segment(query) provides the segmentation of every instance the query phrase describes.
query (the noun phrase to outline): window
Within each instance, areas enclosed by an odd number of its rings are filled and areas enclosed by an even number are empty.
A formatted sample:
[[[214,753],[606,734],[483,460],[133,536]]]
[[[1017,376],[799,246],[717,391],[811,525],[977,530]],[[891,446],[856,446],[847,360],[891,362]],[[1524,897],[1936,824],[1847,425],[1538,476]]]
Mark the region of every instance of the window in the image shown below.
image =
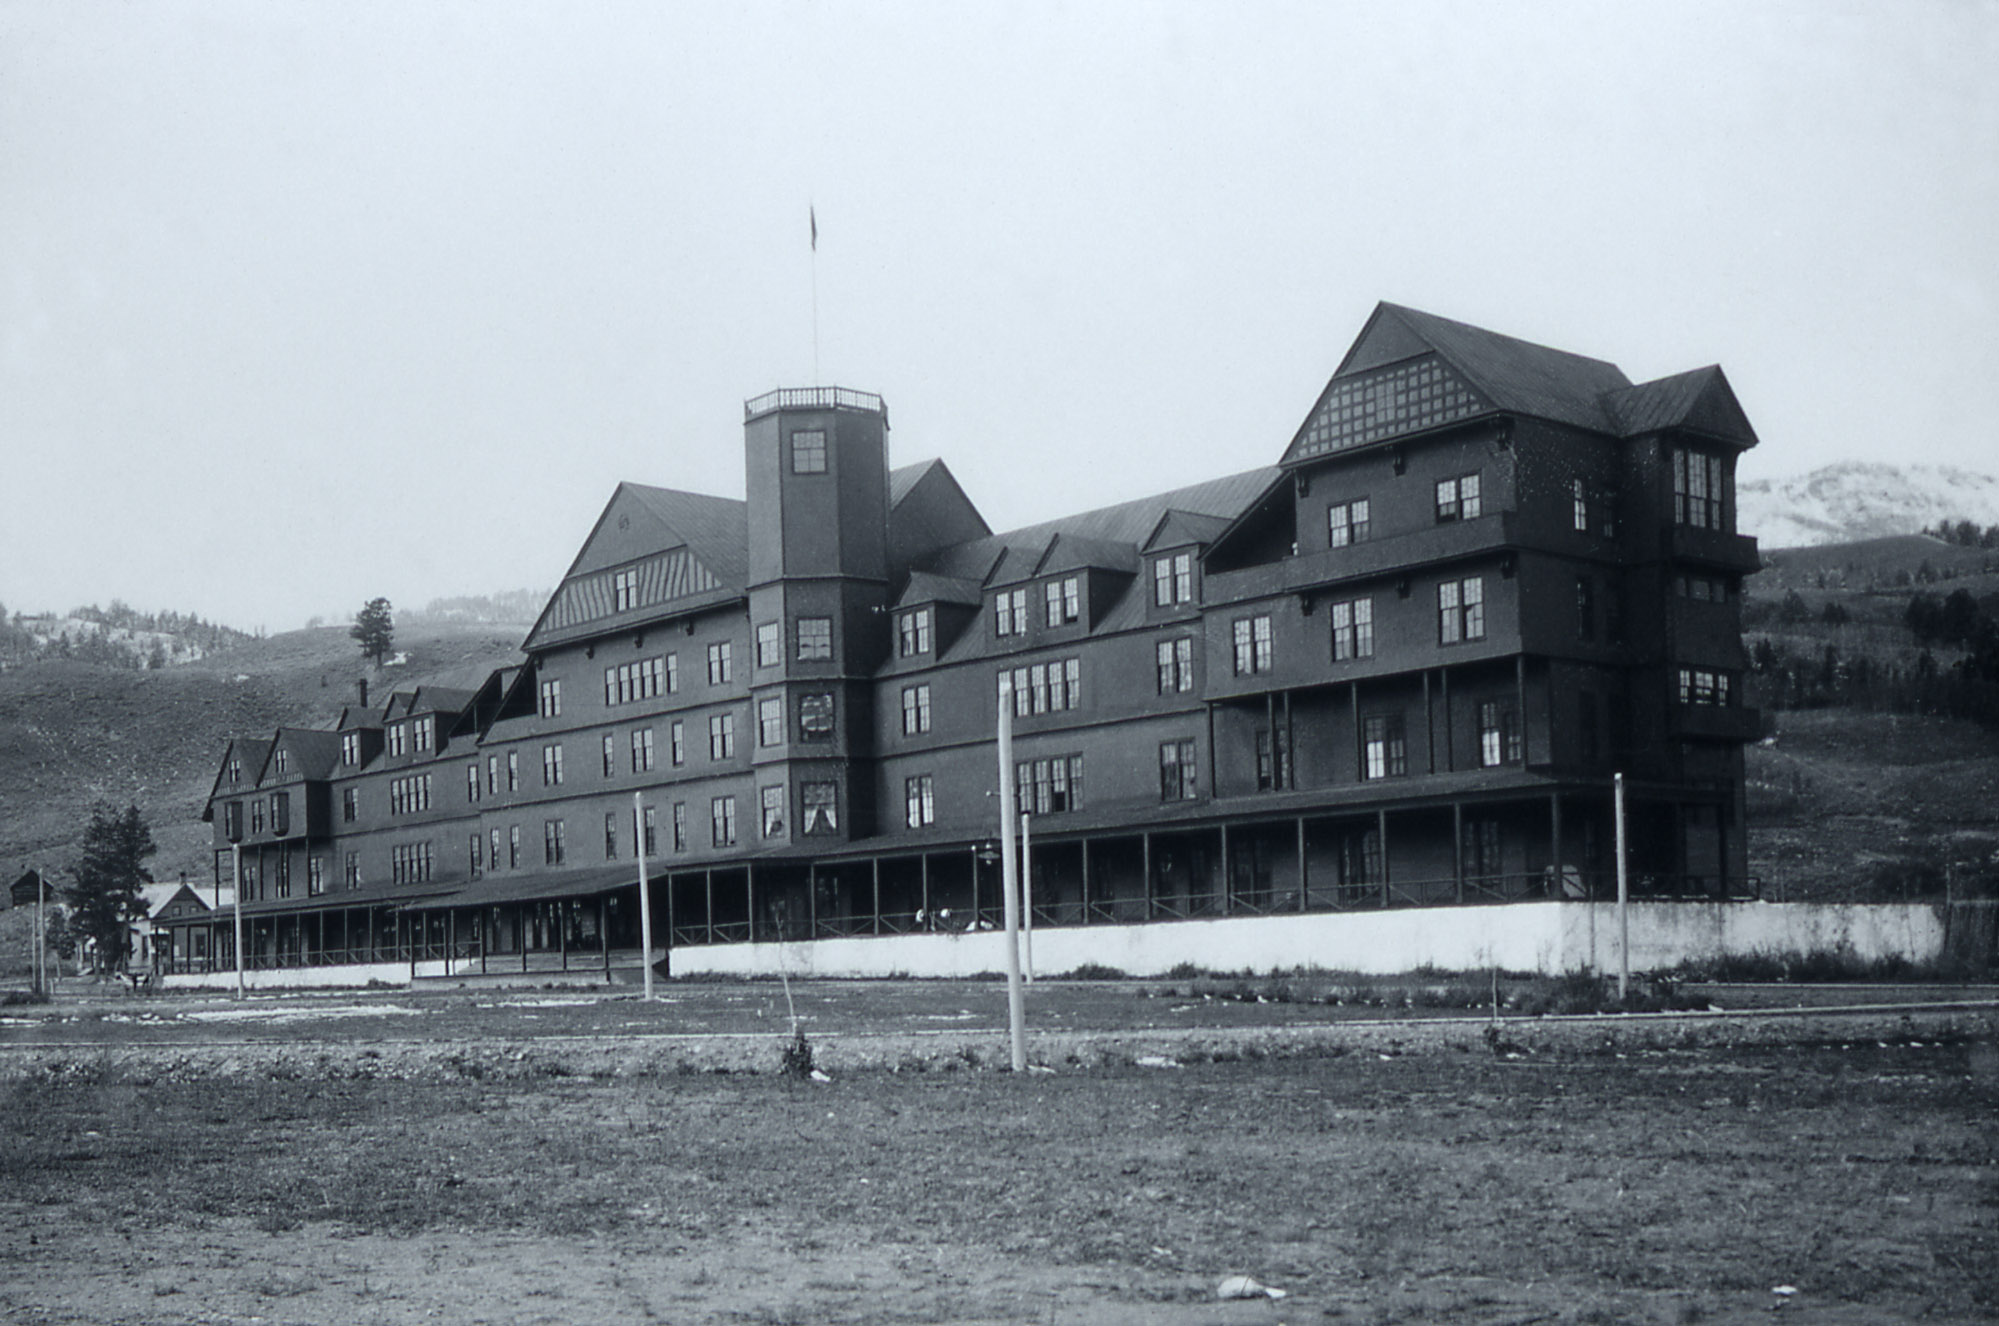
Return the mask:
[[[765,838],[782,837],[785,832],[785,786],[773,784],[759,788],[760,812],[760,833]]]
[[[1367,540],[1371,526],[1369,499],[1361,498],[1344,503],[1335,503],[1328,508],[1329,547],[1337,548]]]
[[[346,823],[356,822],[358,815],[358,790],[354,787],[344,787],[341,792],[342,820]],[[240,814],[231,817],[235,836],[240,836]],[[232,805],[230,810],[237,810],[238,806]]]
[[[1080,659],[1068,659],[1017,667],[999,674],[1000,682],[1011,684],[1014,716],[1021,717],[1074,709],[1080,705]]]
[[[1157,686],[1159,695],[1191,691],[1194,685],[1193,666],[1193,642],[1189,636],[1159,641],[1156,646]]]
[[[934,823],[935,813],[932,775],[925,774],[905,779],[905,822],[907,827],[918,828]]]
[[[1445,581],[1438,586],[1439,640],[1443,645],[1484,638],[1483,589],[1481,576],[1457,581]]]
[[[725,713],[709,716],[709,741],[711,761],[720,761],[733,758],[735,753],[734,714]]]
[[[607,668],[605,674],[605,698],[607,707],[657,696],[665,689],[677,689],[677,669],[667,667],[674,655],[639,660]]]
[[[782,662],[780,626],[776,621],[757,624],[755,632],[756,666],[763,668],[779,666]]]
[[[290,817],[289,813],[290,797],[289,793],[280,791],[273,794],[271,808],[273,833],[278,836],[286,836],[290,831]],[[429,778],[427,774],[424,778],[426,795],[428,791]]]
[[[1697,601],[1723,603],[1730,597],[1730,581],[1725,577],[1712,577],[1696,575],[1681,575],[1676,578],[1676,590],[1679,595]]]
[[[251,831],[252,835],[261,835],[264,830],[264,824],[265,804],[262,798],[254,798],[250,801]]]
[[[656,856],[658,852],[657,837],[657,820],[656,807],[652,805],[645,805],[642,812],[643,832],[643,852],[648,857]]]
[[[1247,675],[1269,671],[1273,664],[1271,619],[1267,614],[1251,618],[1238,618],[1233,623],[1234,670],[1236,675]]]
[[[325,886],[324,858],[316,855],[307,857],[308,895],[316,896],[325,893]]]
[[[1050,628],[1077,621],[1080,616],[1080,577],[1069,576],[1061,579],[1047,582],[1044,587],[1045,609],[1045,624]]]
[[[707,647],[707,672],[709,684],[720,685],[729,683],[732,678],[732,647],[729,641],[711,642]]]
[[[1191,553],[1182,552],[1155,559],[1153,566],[1154,586],[1154,605],[1162,607],[1191,602],[1193,598],[1193,582]]]
[[[772,747],[782,744],[784,737],[784,703],[782,698],[773,696],[758,699],[758,742],[761,747]]]
[[[905,736],[929,732],[931,728],[930,687],[927,683],[903,688],[901,693],[902,731]]]
[[[808,835],[834,834],[838,832],[838,783],[829,781],[809,781],[800,783],[802,824],[803,832]]]
[[[520,826],[513,825],[508,828],[508,861],[510,869],[517,869],[520,864],[522,852],[522,836]]]
[[[1730,704],[1731,677],[1727,672],[1708,669],[1694,669],[1682,668],[1678,671],[1680,703],[1716,706],[1726,706]]]
[[[655,767],[654,728],[646,727],[633,730],[630,737],[631,753],[631,768],[634,773],[649,771]]]
[[[607,778],[613,776],[615,772],[616,743],[614,735],[606,732],[601,738],[601,760],[602,774]]]
[[[1059,813],[1075,809],[1081,804],[1083,757],[1078,754],[1018,762],[1016,766],[1016,784],[1019,811],[1038,815]]]
[[[408,776],[392,780],[390,784],[391,814],[407,814],[430,810],[431,804],[431,774]]]
[[[358,854],[354,851],[349,851],[344,854],[343,871],[343,881],[346,888],[352,890],[360,888],[362,882]]]
[[[488,795],[497,795],[499,775],[499,757],[495,755],[488,755],[486,765],[486,791]]]
[[[1363,720],[1363,754],[1362,777],[1367,780],[1406,776],[1407,770],[1405,729],[1403,716],[1397,714],[1369,716]]]
[[[341,735],[341,764],[346,767],[354,767],[360,763],[360,738],[358,733],[351,732]]]
[[[477,803],[481,797],[481,783],[479,765],[475,761],[466,765],[466,798],[468,803]]]
[[[501,854],[502,836],[501,831],[497,826],[488,830],[488,848],[487,859],[490,869],[497,872],[501,867]]]
[[[413,749],[418,752],[425,752],[433,749],[435,742],[435,719],[432,715],[415,719],[412,725]]]
[[[1577,478],[1572,481],[1572,527],[1577,532],[1587,532],[1589,528],[1589,503],[1587,486],[1585,480]]]
[[[825,741],[833,738],[835,727],[835,716],[834,698],[831,693],[818,692],[801,695],[799,703],[800,734],[803,741]]]
[[[468,858],[470,878],[476,880],[482,877],[484,837],[481,833],[474,831],[468,836]]]
[[[1724,469],[1721,457],[1677,447],[1672,452],[1675,523],[1717,530],[1725,529],[1723,507]]]
[[[1577,638],[1586,642],[1596,639],[1596,618],[1594,584],[1589,577],[1577,577],[1575,584],[1575,597],[1577,617]]]
[[[509,792],[519,791],[520,783],[519,750],[509,750],[506,755],[507,769],[507,788]]]
[[[544,745],[542,753],[543,786],[560,786],[563,780],[563,748],[561,742]]]
[[[1479,517],[1482,511],[1480,474],[1475,473],[1441,481],[1436,484],[1436,520],[1440,523],[1458,520],[1470,520]]]
[[[932,609],[925,607],[901,613],[898,619],[898,653],[902,658],[928,654],[931,648],[932,632]]]
[[[392,849],[392,881],[397,884],[421,883],[431,879],[433,871],[433,852],[431,843],[427,841],[421,843],[396,845]]]
[[[683,801],[672,804],[672,819],[673,851],[684,852],[688,850],[688,839],[686,805]]]
[[[793,433],[791,438],[792,456],[792,469],[794,474],[812,474],[825,473],[827,469],[827,446],[826,435],[823,430],[801,430]]]
[[[1257,773],[1257,786],[1259,791],[1281,790],[1293,786],[1290,732],[1283,727],[1259,729],[1255,734]]]
[[[637,569],[626,569],[614,573],[612,580],[614,603],[614,612],[624,612],[637,607],[638,573]]]
[[[225,825],[225,837],[231,841],[239,841],[243,836],[243,804],[239,801],[228,803],[225,807],[224,821]],[[351,797],[353,789],[345,789],[345,795]]]
[[[736,844],[736,805],[734,796],[724,796],[711,799],[711,840],[714,847],[726,847]]]
[[[393,757],[400,757],[408,754],[408,732],[406,724],[398,723],[390,726],[388,730],[388,740],[389,754]]]
[[[539,717],[552,718],[560,715],[561,709],[560,680],[555,678],[541,680],[539,685],[538,708]]]
[[[289,760],[288,750],[281,748],[274,753],[274,774],[282,776],[288,772]]]
[[[1026,611],[1026,588],[1020,588],[1009,591],[1002,591],[995,595],[995,632],[1001,637],[1025,633],[1028,625]]]
[[[1195,761],[1196,743],[1192,738],[1162,743],[1159,748],[1161,799],[1166,801],[1195,799],[1198,795],[1198,773]]]
[[[241,762],[239,758],[232,755],[228,762],[227,768],[228,772],[228,779],[231,784],[238,784],[241,780]]]
[[[560,819],[545,820],[544,833],[545,865],[562,865],[566,859],[565,822]]]
[[[617,859],[617,827],[619,812],[609,811],[604,814],[604,854],[607,861]]]
[[[832,643],[832,619],[825,617],[801,617],[796,624],[796,657],[802,661],[830,660],[833,656]]]
[[[1334,661],[1346,661],[1372,657],[1374,644],[1371,597],[1330,604],[1333,655]]]
[[[678,719],[670,722],[669,733],[669,747],[670,763],[676,767],[684,765],[686,757],[684,733],[684,723]]]
[[[677,693],[680,688],[678,669],[678,658],[676,652],[669,652],[664,655],[665,690],[670,693]]]
[[[1519,763],[1521,759],[1521,742],[1517,710],[1512,704],[1494,700],[1480,702],[1478,710],[1481,766],[1490,767]]]

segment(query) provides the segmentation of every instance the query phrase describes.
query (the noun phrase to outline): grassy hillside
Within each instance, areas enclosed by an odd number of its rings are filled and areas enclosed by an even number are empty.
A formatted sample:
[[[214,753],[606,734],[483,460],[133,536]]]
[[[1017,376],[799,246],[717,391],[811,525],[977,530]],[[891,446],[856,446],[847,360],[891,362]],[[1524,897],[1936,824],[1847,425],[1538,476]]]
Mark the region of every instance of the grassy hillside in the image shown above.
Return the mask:
[[[253,640],[188,665],[157,671],[132,671],[72,661],[40,661],[0,674],[0,880],[10,881],[31,865],[67,870],[92,803],[137,804],[147,817],[161,850],[150,864],[157,878],[207,878],[209,830],[197,817],[231,735],[266,733],[278,724],[311,725],[331,717],[354,696],[354,679],[369,675],[373,698],[423,680],[470,686],[494,667],[516,660],[524,627],[429,624],[398,629],[397,647],[408,652],[409,663],[376,673],[359,660],[344,625]]]

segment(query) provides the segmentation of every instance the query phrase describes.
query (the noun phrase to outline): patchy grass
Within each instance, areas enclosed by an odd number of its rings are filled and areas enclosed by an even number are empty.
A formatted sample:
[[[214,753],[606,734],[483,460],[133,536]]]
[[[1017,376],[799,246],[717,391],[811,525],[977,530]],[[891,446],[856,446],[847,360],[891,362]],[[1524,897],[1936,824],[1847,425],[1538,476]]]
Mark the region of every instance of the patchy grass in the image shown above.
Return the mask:
[[[1999,1073],[1988,1045],[1809,1045],[1519,1057],[1501,1039],[1491,1051],[1139,1066],[1018,1077],[988,1071],[840,1077],[829,1085],[703,1074],[606,1082],[354,1081],[16,1084],[1,1096],[11,1126],[0,1136],[0,1204],[33,1212],[39,1245],[24,1228],[0,1238],[25,1273],[0,1305],[46,1303],[68,1284],[64,1248],[174,1212],[177,1225],[247,1220],[269,1237],[226,1243],[237,1291],[285,1301],[287,1320],[329,1319],[319,1283],[339,1273],[331,1262],[300,1265],[288,1254],[336,1230],[347,1249],[370,1237],[420,1246],[470,1230],[498,1259],[530,1259],[550,1296],[574,1293],[583,1267],[662,1247],[694,1258],[703,1248],[781,1247],[756,1273],[790,1304],[782,1320],[1044,1319],[1036,1293],[1083,1295],[1073,1319],[1103,1320],[1090,1286],[1113,1285],[1130,1310],[1192,1310],[1221,1275],[1246,1271],[1291,1291],[1292,1320],[1739,1320],[1768,1307],[1777,1284],[1800,1287],[1801,1306],[1855,1312],[1836,1319],[1976,1321],[1999,1309],[1999,1237],[1990,1213]],[[693,1297],[675,1320],[758,1311],[684,1284]],[[485,1320],[515,1320],[523,1303],[471,1303]],[[454,1276],[453,1293],[477,1293],[480,1275]]]

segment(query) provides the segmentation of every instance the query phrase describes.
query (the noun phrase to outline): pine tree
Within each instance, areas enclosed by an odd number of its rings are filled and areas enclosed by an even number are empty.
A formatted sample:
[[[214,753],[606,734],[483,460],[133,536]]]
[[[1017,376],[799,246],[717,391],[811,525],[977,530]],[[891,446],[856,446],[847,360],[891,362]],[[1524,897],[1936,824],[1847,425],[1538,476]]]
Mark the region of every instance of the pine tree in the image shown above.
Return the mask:
[[[96,941],[99,969],[115,968],[124,961],[129,923],[143,916],[144,906],[138,890],[151,880],[142,863],[157,850],[150,830],[135,804],[120,813],[104,805],[94,809],[73,871],[74,883],[63,891],[71,912],[71,925],[78,935]]]
[[[349,635],[359,643],[363,657],[380,666],[389,654],[393,644],[394,626],[390,600],[378,597],[368,602],[357,614]]]

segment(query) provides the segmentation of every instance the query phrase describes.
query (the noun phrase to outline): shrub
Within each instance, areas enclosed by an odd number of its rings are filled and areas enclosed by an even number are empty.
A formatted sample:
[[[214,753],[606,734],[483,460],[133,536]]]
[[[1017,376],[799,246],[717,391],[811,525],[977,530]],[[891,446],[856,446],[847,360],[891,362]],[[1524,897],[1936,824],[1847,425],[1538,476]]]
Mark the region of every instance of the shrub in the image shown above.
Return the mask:
[[[795,1028],[792,1040],[785,1045],[780,1057],[780,1070],[783,1075],[796,1079],[808,1079],[814,1068],[813,1050],[802,1028]]]
[[[1090,962],[1079,965],[1067,973],[1067,978],[1075,980],[1116,980],[1127,979],[1127,973],[1120,969],[1099,963]]]

